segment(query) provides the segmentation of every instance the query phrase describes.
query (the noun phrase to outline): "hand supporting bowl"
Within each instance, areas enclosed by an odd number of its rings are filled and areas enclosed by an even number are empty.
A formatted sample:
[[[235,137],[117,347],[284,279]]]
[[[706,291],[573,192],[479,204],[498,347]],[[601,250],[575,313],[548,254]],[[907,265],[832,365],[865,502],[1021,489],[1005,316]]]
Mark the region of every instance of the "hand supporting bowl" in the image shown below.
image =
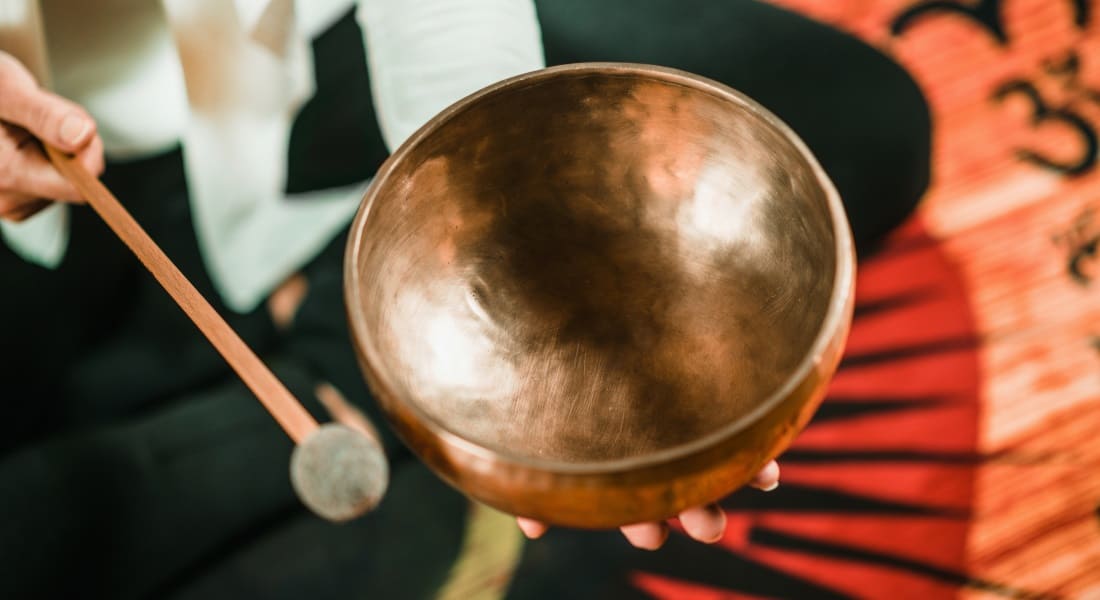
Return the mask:
[[[720,84],[686,73],[647,65],[575,64],[538,71],[493,85],[449,107],[408,140],[382,167],[354,221],[346,259],[346,297],[353,338],[366,376],[396,431],[435,472],[472,497],[507,512],[565,526],[600,528],[667,518],[689,507],[715,501],[742,485],[788,445],[814,412],[838,363],[851,318],[855,261],[849,228],[835,189],[806,147],[786,125],[747,97]]]

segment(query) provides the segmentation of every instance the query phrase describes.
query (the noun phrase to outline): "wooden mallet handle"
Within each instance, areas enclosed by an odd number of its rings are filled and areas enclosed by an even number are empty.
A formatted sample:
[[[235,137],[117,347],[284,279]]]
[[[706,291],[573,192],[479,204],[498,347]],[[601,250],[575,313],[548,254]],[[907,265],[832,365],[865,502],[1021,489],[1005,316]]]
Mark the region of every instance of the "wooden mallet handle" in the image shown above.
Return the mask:
[[[133,252],[229,364],[296,444],[302,442],[320,427],[316,421],[215,310],[120,203],[100,181],[85,169],[77,159],[54,148],[44,144],[49,158],[62,175],[75,187],[112,230]]]

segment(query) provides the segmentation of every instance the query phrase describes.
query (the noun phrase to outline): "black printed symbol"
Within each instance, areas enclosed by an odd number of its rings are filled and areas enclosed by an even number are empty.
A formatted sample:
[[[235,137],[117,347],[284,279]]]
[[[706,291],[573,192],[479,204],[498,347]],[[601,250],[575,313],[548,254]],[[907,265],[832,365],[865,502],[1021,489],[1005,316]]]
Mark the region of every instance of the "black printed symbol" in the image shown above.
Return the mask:
[[[1064,76],[1076,83],[1080,70],[1080,60],[1079,56],[1075,50],[1070,50],[1065,58],[1059,61],[1054,60],[1049,58],[1042,61],[1044,71],[1053,76]]]
[[[892,23],[891,30],[895,36],[903,33],[917,20],[923,17],[941,14],[956,15],[966,18],[980,25],[1001,45],[1006,45],[1009,41],[1003,19],[1002,8],[1003,0],[980,0],[976,2],[963,3],[958,0],[926,0],[909,7],[896,16]],[[1089,0],[1071,0],[1074,11],[1074,24],[1082,30],[1088,23],[1090,15]]]
[[[1090,208],[1081,213],[1075,220],[1068,231],[1054,237],[1054,243],[1064,247],[1067,252],[1067,271],[1070,277],[1077,283],[1083,286],[1089,285],[1094,278],[1088,269],[1088,265],[1096,261],[1100,252],[1100,225],[1095,224],[1095,211]],[[1094,344],[1100,339],[1096,337]]]
[[[1044,72],[1053,78],[1061,81],[1064,90],[1073,97],[1100,105],[1100,91],[1084,85],[1080,78],[1081,62],[1078,53],[1074,50],[1070,50],[1062,60],[1045,59],[1042,64]]]
[[[1029,101],[1032,107],[1031,122],[1033,128],[1048,123],[1060,123],[1070,126],[1081,139],[1084,144],[1080,157],[1071,161],[1058,161],[1031,150],[1021,149],[1016,152],[1020,159],[1071,176],[1081,175],[1092,169],[1100,152],[1100,141],[1094,128],[1086,119],[1067,106],[1052,107],[1047,104],[1038,90],[1031,82],[1017,78],[1003,84],[994,91],[992,98],[1000,103],[1012,95],[1021,95]]]

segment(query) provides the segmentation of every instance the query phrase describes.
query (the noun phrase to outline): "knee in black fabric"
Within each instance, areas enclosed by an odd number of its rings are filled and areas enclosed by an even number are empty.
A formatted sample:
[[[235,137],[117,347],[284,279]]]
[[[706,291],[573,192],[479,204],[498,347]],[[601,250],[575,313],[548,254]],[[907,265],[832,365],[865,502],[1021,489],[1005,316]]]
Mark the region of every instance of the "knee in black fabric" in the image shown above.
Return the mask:
[[[921,92],[905,70],[878,51],[851,36],[791,12],[753,0],[648,0],[642,3],[631,0],[544,0],[537,2],[547,59],[550,64],[590,61],[616,61],[655,64],[681,69],[720,81],[749,95],[784,120],[802,137],[835,182],[846,205],[859,246],[866,248],[910,214],[926,187],[929,178],[930,122],[928,107]]]
[[[12,517],[0,555],[0,596],[15,598],[54,597],[138,597],[231,538],[296,505],[285,473],[291,443],[247,393],[235,384],[135,423],[94,430],[22,450],[0,462],[5,488],[0,504]]]
[[[195,577],[179,580],[154,597],[176,600],[213,600],[249,597],[276,600],[382,598],[432,598],[446,579],[462,547],[469,505],[465,498],[447,486],[418,462],[406,461],[394,467],[390,493],[374,513],[338,526],[307,515],[296,515],[258,532],[256,536],[195,572]]]
[[[807,142],[813,150],[815,144],[826,149],[817,156],[838,188],[848,214],[858,248],[862,252],[869,250],[910,215],[917,206],[929,184],[931,161],[931,119],[929,107],[917,84],[903,68],[877,51],[856,41],[859,47],[851,49],[866,56],[858,63],[865,78],[861,84],[854,86],[844,101],[844,109],[836,111],[829,131],[816,130]],[[821,139],[829,134],[842,139],[830,142]]]

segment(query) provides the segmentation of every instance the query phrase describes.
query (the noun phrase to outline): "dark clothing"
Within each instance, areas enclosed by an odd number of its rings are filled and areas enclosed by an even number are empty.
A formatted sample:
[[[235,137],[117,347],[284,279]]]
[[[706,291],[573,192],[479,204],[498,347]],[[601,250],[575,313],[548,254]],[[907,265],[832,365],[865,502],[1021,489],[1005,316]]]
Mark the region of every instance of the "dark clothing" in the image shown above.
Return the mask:
[[[466,504],[387,437],[394,472],[390,492],[379,511],[351,524],[337,527],[317,520],[298,505],[287,482],[290,442],[165,294],[89,209],[74,209],[70,247],[62,267],[52,272],[26,263],[0,245],[0,314],[4,315],[0,369],[9,434],[0,443],[0,506],[8,517],[0,544],[0,598],[395,598],[428,596],[444,580],[461,544]],[[912,210],[928,182],[929,112],[917,88],[904,71],[870,47],[821,25],[752,0],[545,0],[537,3],[550,64],[593,60],[653,63],[685,69],[725,82],[772,109],[802,136],[839,187],[863,250]],[[128,164],[111,163],[103,179],[208,298],[319,419],[327,420],[311,392],[318,381],[330,381],[383,425],[354,362],[342,308],[342,239],[336,240],[305,269],[311,288],[290,332],[278,333],[262,308],[245,315],[230,314],[218,303],[194,239],[179,153]],[[289,190],[299,192],[368,178],[387,156],[374,116],[359,32],[350,14],[315,42],[318,95],[303,108],[292,135]],[[618,534],[587,534],[597,555],[566,535],[530,545],[511,592],[515,598],[612,597],[629,591],[627,558],[601,559],[607,549],[627,546],[596,542]],[[568,540],[566,552],[555,552],[555,539]]]

